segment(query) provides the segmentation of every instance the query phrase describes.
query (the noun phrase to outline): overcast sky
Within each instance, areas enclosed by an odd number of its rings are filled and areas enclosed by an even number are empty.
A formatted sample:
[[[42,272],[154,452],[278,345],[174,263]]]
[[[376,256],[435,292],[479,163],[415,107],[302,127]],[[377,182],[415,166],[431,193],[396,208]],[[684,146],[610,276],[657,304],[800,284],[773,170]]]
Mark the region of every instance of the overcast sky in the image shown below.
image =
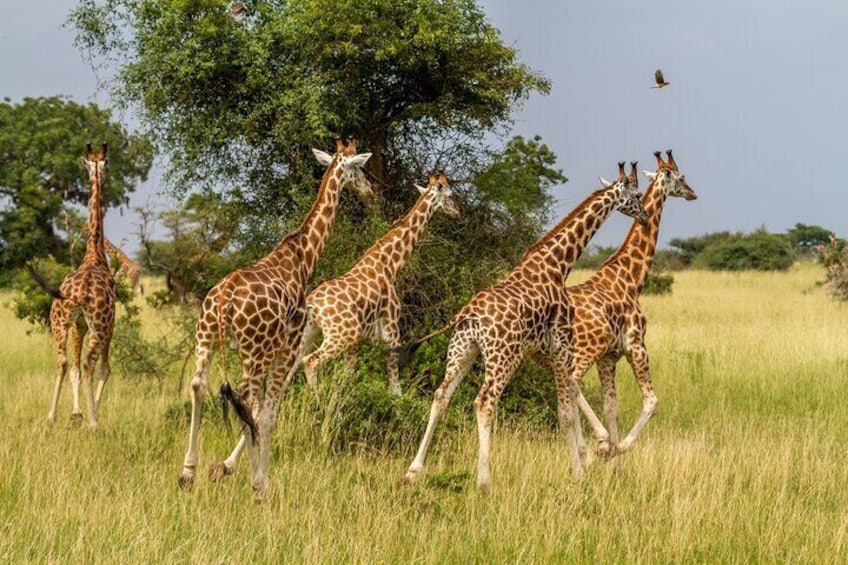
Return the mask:
[[[522,60],[553,81],[549,96],[533,96],[516,116],[516,133],[541,136],[559,157],[559,165],[571,181],[554,191],[560,216],[565,214],[598,185],[596,176],[615,177],[617,160],[640,160],[640,168],[654,169],[653,150],[670,148],[699,198],[696,202],[675,201],[665,208],[660,241],[724,229],[749,231],[762,225],[780,232],[799,222],[822,225],[844,236],[848,230],[848,188],[839,176],[846,176],[848,125],[848,2],[837,0],[713,0],[706,2],[608,0],[603,2],[554,0],[484,0],[483,5],[506,41],[519,49]],[[0,22],[0,94],[16,101],[26,96],[70,95],[74,100],[110,105],[107,95],[95,92],[94,74],[73,46],[73,33],[61,27],[74,0],[57,0],[23,3],[0,0],[4,15]],[[614,217],[597,236],[594,243],[617,246],[630,222]],[[131,218],[111,212],[106,225],[107,235],[119,239],[132,231]],[[671,86],[660,91],[650,89],[655,68],[662,68]],[[151,181],[132,197],[133,205],[145,202],[157,189]]]

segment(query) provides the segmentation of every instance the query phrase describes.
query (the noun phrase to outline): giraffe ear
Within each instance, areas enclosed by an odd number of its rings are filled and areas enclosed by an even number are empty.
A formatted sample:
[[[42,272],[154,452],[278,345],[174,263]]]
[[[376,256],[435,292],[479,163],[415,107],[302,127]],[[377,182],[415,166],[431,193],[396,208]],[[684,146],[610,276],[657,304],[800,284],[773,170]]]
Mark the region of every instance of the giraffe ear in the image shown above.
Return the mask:
[[[372,153],[363,153],[355,155],[347,161],[347,166],[352,167],[362,167],[368,160],[372,155]]]
[[[656,178],[658,173],[645,170],[642,171],[642,172],[644,176],[650,180],[652,183]]]
[[[332,156],[325,152],[319,149],[313,148],[312,151],[319,163],[325,166],[329,166],[332,161]]]
[[[612,186],[612,183],[611,183],[602,177],[600,175],[598,178],[600,182],[601,182],[603,186],[608,188],[608,187]]]
[[[418,189],[419,193],[423,194],[427,192],[427,188],[416,184],[414,186]]]

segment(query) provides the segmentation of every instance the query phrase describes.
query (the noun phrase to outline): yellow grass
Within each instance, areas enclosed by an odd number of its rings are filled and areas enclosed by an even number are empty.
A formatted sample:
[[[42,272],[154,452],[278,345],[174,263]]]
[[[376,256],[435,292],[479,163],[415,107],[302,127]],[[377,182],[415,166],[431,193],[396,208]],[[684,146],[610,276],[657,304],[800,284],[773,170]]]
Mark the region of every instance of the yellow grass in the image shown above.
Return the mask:
[[[291,390],[275,437],[270,500],[258,507],[251,500],[246,462],[225,484],[211,484],[201,472],[193,493],[179,492],[176,480],[185,450],[187,419],[166,419],[165,410],[177,402],[170,374],[163,388],[150,381],[117,376],[108,385],[101,415],[101,429],[94,434],[64,426],[70,409],[69,389],[62,398],[59,428],[48,438],[42,433],[53,379],[52,345],[43,333],[30,336],[7,309],[0,310],[0,362],[2,369],[0,469],[0,562],[316,562],[694,562],[844,562],[848,557],[848,408],[848,305],[831,302],[814,283],[824,276],[816,266],[803,265],[783,274],[678,272],[673,296],[643,299],[649,322],[648,340],[660,409],[617,473],[607,464],[596,463],[582,483],[572,482],[565,447],[555,434],[500,427],[493,441],[493,494],[484,498],[473,488],[477,433],[470,424],[459,430],[440,429],[427,469],[428,480],[408,489],[396,486],[410,460],[397,455],[331,455],[305,426],[296,396],[310,393],[302,387]],[[225,456],[233,440],[223,428],[207,418],[201,436],[202,472],[211,459]],[[630,371],[623,362],[618,366],[623,428],[629,427],[641,405]],[[598,399],[595,372],[586,377],[588,398]],[[144,323],[155,325],[157,317],[146,311]],[[218,385],[218,370],[212,370],[212,388]]]

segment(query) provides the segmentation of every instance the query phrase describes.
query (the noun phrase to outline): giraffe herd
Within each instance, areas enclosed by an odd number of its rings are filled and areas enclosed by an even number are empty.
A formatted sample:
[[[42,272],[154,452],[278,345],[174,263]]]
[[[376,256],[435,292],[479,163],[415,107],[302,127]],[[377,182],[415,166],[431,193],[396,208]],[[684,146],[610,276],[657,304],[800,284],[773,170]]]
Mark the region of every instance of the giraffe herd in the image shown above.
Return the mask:
[[[399,273],[435,212],[457,219],[460,214],[445,174],[431,175],[414,206],[344,276],[324,282],[307,295],[307,286],[333,226],[342,189],[350,188],[366,199],[373,194],[363,169],[372,154],[356,152],[356,140],[337,140],[334,155],[313,148],[316,159],[326,167],[315,201],[302,223],[259,262],[233,271],[212,288],[201,305],[195,332],[195,372],[191,382],[192,410],[187,449],[179,479],[180,488],[191,490],[196,477],[201,416],[212,358],[219,351],[222,376],[221,397],[232,404],[246,427],[228,458],[210,464],[210,478],[215,481],[234,473],[243,450],[248,448],[254,499],[260,501],[267,497],[272,432],[276,423],[282,394],[302,363],[308,384],[314,387],[320,367],[333,358],[344,355],[349,371],[354,371],[359,344],[368,340],[382,341],[386,347],[389,392],[400,396],[399,367],[422,342],[450,330],[444,379],[435,392],[425,433],[403,480],[411,484],[421,476],[436,427],[460,383],[480,356],[485,374],[474,403],[479,441],[477,484],[485,493],[491,486],[490,453],[493,415],[504,389],[525,356],[531,356],[552,374],[556,387],[558,422],[570,454],[572,475],[579,478],[586,472],[586,449],[579,414],[587,419],[601,457],[609,459],[630,449],[657,407],[644,340],[646,321],[638,300],[653,260],[664,202],[668,197],[697,198],[670,152],[656,152],[657,171],[643,171],[650,183],[643,197],[639,190],[635,161],[628,175],[622,161],[615,182],[606,182],[528,249],[517,265],[499,282],[475,295],[445,326],[403,347],[398,322],[402,305],[393,286]],[[95,154],[88,145],[84,161],[91,181],[90,216],[85,256],[79,268],[67,276],[55,294],[50,316],[51,331],[57,346],[57,376],[47,425],[54,425],[60,391],[67,369],[67,341],[72,343],[73,424],[82,424],[78,385],[84,385],[90,427],[97,427],[97,412],[110,371],[109,350],[115,315],[115,275],[122,272],[134,290],[141,291],[139,266],[104,237],[102,191],[107,162],[107,145]],[[584,283],[566,288],[567,276],[590,240],[614,210],[635,219],[621,247]],[[632,367],[643,398],[643,410],[623,441],[619,437],[614,366],[623,355]],[[581,392],[582,376],[596,363],[604,393],[605,427]],[[229,386],[223,350],[228,342],[235,346],[242,369],[236,392]],[[121,264],[116,273],[110,270],[105,251]],[[82,366],[83,336],[90,336]],[[100,359],[96,393],[92,382]]]

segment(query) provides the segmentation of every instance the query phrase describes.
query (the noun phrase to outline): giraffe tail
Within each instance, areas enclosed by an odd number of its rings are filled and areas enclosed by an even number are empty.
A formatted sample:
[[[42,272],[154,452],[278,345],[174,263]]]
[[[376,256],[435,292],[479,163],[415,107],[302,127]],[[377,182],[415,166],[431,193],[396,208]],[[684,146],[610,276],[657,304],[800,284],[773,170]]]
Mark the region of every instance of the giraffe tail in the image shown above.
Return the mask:
[[[407,364],[416,350],[424,343],[432,338],[444,333],[466,319],[466,317],[457,315],[449,323],[435,331],[406,345],[400,346],[395,348],[391,348],[389,351],[398,355],[398,366],[400,370]]]
[[[249,408],[235,391],[231,387],[226,379],[222,384],[220,390],[220,395],[224,420],[228,428],[230,428],[228,409],[228,405],[232,404],[237,416],[250,431],[252,443],[256,444],[257,428]]]
[[[30,263],[26,263],[26,269],[33,280],[41,287],[43,291],[57,299],[65,300],[69,297],[64,296],[59,289],[50,286],[46,280]]]
[[[216,308],[220,354],[220,360],[223,376],[219,394],[221,402],[224,422],[230,430],[228,407],[231,403],[237,416],[250,431],[252,443],[256,445],[257,427],[250,410],[243,400],[232,388],[228,381],[227,377],[225,343],[224,310],[224,291],[222,288],[218,294]]]

